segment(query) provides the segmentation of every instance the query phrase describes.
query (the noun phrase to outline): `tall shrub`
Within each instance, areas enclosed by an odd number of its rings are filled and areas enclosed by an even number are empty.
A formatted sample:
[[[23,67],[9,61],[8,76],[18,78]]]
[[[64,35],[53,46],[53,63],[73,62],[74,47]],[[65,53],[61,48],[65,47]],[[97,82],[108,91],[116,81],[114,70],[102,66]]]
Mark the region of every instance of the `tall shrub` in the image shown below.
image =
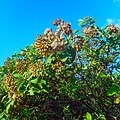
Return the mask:
[[[98,27],[95,23],[96,20],[88,16],[83,19],[79,20],[79,25],[82,30],[80,34],[78,30],[71,30],[71,24],[59,19],[55,19],[52,24],[57,27],[56,32],[51,28],[47,28],[42,35],[38,35],[33,45],[29,46],[28,45],[25,49],[21,49],[21,52],[17,54],[13,54],[11,57],[6,59],[4,66],[0,67],[0,119],[11,120],[11,119],[22,120],[47,120],[51,119],[56,120],[56,119],[65,120],[69,119],[72,120],[90,120],[94,119],[99,120],[113,120],[120,119],[120,103],[120,61],[119,57],[120,51],[120,29],[112,24],[109,25],[103,28]]]

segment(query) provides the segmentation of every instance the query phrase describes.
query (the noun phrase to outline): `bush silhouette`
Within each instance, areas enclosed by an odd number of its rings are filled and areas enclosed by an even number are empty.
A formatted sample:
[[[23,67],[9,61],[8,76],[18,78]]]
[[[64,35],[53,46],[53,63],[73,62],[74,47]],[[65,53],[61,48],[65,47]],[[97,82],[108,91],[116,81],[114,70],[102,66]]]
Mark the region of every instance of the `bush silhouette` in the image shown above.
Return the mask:
[[[103,28],[98,27],[95,23],[96,20],[89,16],[79,20],[79,25],[82,30],[80,34],[77,30],[71,30],[71,24],[59,19],[55,19],[52,24],[57,27],[56,31],[48,27],[42,35],[38,35],[33,45],[29,46],[28,45],[25,49],[21,49],[21,52],[13,55],[5,61],[4,66],[0,66],[0,119],[4,120],[12,120],[10,119],[19,120],[57,120],[55,119],[64,120],[90,120],[94,119],[99,120],[116,120],[120,119],[120,77],[120,63],[119,59],[120,49],[120,29],[112,24],[109,25]]]

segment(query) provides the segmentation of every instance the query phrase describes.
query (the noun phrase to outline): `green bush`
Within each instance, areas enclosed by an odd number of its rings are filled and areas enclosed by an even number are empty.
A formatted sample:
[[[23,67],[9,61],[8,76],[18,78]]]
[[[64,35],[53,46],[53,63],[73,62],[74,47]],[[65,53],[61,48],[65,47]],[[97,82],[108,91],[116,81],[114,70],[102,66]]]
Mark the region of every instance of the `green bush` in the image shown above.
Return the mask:
[[[54,32],[53,29],[49,28],[45,30],[44,34],[38,35],[33,45],[29,46],[28,45],[25,49],[21,49],[21,52],[17,54],[13,54],[11,58],[7,58],[7,59],[3,66],[0,67],[0,119],[5,120],[57,120],[55,119],[64,120],[116,120],[120,119],[120,61],[119,57],[120,51],[120,29],[115,26],[111,24],[103,28],[98,27],[95,23],[96,20],[88,16],[83,19],[79,19],[79,25],[82,30],[80,34],[77,30],[71,30],[71,24],[67,23],[63,20],[57,19],[52,24],[58,28]]]

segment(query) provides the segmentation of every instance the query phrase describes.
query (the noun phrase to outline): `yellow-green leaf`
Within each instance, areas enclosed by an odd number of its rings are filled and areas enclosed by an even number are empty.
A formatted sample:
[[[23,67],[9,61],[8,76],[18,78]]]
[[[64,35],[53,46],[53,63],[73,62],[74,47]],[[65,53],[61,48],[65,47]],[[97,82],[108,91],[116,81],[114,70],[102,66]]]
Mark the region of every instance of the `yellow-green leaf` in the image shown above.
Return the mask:
[[[10,108],[10,106],[14,104],[14,100],[10,102],[9,103],[6,107],[6,112],[7,114]]]
[[[33,89],[31,89],[27,92],[29,92],[32,97],[34,94],[34,93]]]
[[[22,78],[24,77],[20,74],[17,73],[13,75],[15,78]]]
[[[38,78],[34,78],[36,79],[32,79],[31,82],[35,84],[37,84],[38,80]]]
[[[87,111],[86,116],[87,120],[92,120],[92,117],[90,113],[88,112]]]
[[[107,75],[103,73],[104,74],[100,74],[100,78],[107,78]]]
[[[120,102],[120,98],[117,98],[115,101],[116,104],[119,104]]]

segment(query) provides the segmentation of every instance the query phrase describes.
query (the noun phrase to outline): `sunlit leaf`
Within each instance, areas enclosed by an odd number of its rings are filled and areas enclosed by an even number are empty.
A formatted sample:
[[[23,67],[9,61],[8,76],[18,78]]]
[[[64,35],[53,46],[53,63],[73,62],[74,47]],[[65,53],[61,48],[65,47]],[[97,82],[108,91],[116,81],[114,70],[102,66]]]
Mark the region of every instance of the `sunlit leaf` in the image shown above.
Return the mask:
[[[16,78],[23,78],[23,75],[17,73],[12,75],[15,77]]]
[[[38,80],[38,78],[35,78],[31,80],[31,83],[37,84]]]
[[[23,80],[19,82],[18,85],[18,91],[20,89],[25,82],[24,80]]]
[[[86,116],[87,120],[92,120],[92,117],[90,113],[88,112],[87,111]]]
[[[10,108],[10,106],[14,104],[14,100],[10,102],[6,107],[6,112],[7,114]]]
[[[120,97],[116,98],[115,103],[118,104],[120,103],[120,98],[118,98]]]
[[[87,70],[88,68],[87,64],[83,69],[83,70]]]
[[[28,91],[31,96],[35,95],[34,94],[34,92],[32,88]]]
[[[65,62],[68,58],[69,57],[66,57],[60,60],[63,62]]]
[[[100,78],[106,78],[109,77],[105,74],[100,74]]]
[[[3,112],[1,113],[0,114],[0,118],[1,120],[3,119],[6,120],[2,117],[4,116],[4,112]]]

